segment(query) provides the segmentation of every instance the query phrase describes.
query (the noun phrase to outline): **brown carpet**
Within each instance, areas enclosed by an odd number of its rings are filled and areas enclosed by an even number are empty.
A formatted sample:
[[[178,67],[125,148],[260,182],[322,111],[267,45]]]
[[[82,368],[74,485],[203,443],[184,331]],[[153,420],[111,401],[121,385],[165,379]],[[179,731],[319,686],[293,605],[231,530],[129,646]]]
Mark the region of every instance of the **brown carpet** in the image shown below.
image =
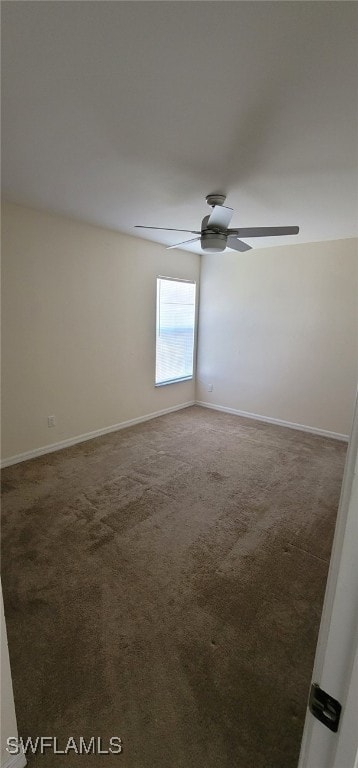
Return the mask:
[[[104,749],[109,736],[119,735],[124,742],[121,756],[32,756],[29,767],[116,766],[120,768],[296,768],[346,452],[346,444],[195,407],[3,470],[3,587],[19,730],[22,735],[58,735],[60,749],[70,736],[101,736]]]

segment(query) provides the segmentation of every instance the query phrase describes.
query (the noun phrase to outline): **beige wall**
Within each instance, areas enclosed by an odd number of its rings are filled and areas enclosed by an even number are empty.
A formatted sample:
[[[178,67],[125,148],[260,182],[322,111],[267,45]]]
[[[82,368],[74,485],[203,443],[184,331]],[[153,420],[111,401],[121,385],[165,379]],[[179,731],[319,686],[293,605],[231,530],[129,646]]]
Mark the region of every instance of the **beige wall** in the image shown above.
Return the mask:
[[[163,246],[22,206],[4,204],[2,226],[2,260],[3,320],[2,338],[3,402],[2,417],[3,459],[196,399],[193,381],[158,388],[154,388],[155,306],[155,279],[158,274],[199,280],[200,257],[183,251],[167,251]],[[357,378],[358,336],[357,240],[341,241],[253,250],[244,254],[227,253],[202,257],[197,400],[344,434],[349,432]],[[48,429],[46,416],[55,414],[56,427]],[[213,392],[208,393],[208,384],[214,384]]]
[[[156,276],[160,274],[174,277],[199,280],[200,257],[183,251],[167,250],[163,246],[22,206],[4,204],[2,223],[2,259],[3,323],[2,334],[3,406],[2,417],[3,459],[59,441],[191,401],[195,395],[195,382],[184,382],[159,388],[154,388],[155,320]],[[47,416],[56,415],[56,427],[48,429]]]
[[[357,380],[358,350],[358,328],[357,239],[339,241],[256,249],[243,254],[228,253],[203,256],[201,271],[201,295],[199,324],[197,400],[339,433],[348,434],[350,430]],[[208,393],[208,384],[213,384],[213,391]]]
[[[6,739],[11,736],[15,737],[18,735],[14,703],[13,692],[8,649],[6,628],[4,614],[2,588],[0,584],[0,590],[1,632],[1,723],[1,766],[5,764],[10,758],[10,754],[6,751]]]

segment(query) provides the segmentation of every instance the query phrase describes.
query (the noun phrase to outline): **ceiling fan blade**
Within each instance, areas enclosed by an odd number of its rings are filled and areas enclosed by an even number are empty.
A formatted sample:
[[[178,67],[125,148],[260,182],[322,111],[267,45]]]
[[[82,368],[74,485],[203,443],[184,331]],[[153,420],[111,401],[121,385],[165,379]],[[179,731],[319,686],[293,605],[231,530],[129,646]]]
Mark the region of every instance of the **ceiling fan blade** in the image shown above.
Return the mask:
[[[168,228],[160,227],[154,227],[143,225],[135,225],[135,228],[140,228],[151,229],[167,231],[184,232],[186,232],[192,234],[196,234],[200,235],[202,233],[199,231],[195,231],[183,229]]]
[[[238,236],[246,238],[257,237],[267,237],[283,235],[295,235],[299,233],[299,226],[288,226],[286,227],[258,227],[244,228],[232,229],[228,231],[228,234],[235,234]]]
[[[233,209],[220,205],[215,205],[212,212],[209,217],[206,227],[210,229],[211,228],[215,227],[226,230],[230,223],[233,213]]]
[[[200,240],[200,237],[195,237],[195,238],[185,241],[179,243],[174,245],[168,246],[167,249],[179,248],[180,246],[189,244],[190,243],[196,242]]]
[[[237,238],[233,236],[231,236],[230,238],[229,236],[227,243],[227,247],[228,247],[239,252],[244,252],[249,250],[253,248],[252,247]]]

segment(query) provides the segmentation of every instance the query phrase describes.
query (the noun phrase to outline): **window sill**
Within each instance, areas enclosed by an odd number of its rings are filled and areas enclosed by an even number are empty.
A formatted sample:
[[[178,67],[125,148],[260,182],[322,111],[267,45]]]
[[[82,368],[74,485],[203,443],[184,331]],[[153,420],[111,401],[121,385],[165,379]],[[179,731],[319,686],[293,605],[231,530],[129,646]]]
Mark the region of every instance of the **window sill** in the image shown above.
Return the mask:
[[[180,383],[180,382],[193,380],[193,376],[186,376],[188,377],[178,378],[172,380],[164,381],[166,382],[155,383],[155,387],[161,387],[176,383]]]

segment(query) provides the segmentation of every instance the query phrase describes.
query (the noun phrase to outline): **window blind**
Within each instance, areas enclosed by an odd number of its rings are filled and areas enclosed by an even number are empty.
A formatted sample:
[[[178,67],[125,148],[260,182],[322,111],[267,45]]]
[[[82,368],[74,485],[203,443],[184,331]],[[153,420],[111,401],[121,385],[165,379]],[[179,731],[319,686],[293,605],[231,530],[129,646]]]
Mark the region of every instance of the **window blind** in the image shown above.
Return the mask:
[[[156,365],[155,384],[158,385],[191,378],[193,373],[195,318],[195,299],[196,287],[195,283],[167,278],[157,278],[156,336]]]

